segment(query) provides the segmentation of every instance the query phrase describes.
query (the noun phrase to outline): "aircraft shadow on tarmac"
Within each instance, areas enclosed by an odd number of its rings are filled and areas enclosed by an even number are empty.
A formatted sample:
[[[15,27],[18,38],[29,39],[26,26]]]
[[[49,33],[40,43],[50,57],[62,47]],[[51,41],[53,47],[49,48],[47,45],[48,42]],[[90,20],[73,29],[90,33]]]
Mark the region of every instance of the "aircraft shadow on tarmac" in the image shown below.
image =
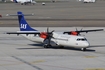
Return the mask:
[[[82,50],[78,48],[66,47],[62,47],[64,48],[54,46],[49,48],[43,48],[43,45],[41,44],[27,44],[31,46],[36,46],[38,47],[30,48],[16,48],[20,50],[31,49],[60,49],[69,50],[80,51]],[[93,47],[105,47],[105,45],[91,45],[89,49],[88,47],[86,50],[86,52],[95,52],[95,50],[90,48]]]

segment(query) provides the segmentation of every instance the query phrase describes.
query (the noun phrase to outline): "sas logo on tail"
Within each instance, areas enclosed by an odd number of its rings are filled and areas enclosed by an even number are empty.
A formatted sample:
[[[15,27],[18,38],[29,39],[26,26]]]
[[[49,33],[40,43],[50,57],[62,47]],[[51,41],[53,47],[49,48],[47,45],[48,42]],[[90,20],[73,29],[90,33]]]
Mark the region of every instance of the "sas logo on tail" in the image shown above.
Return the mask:
[[[27,28],[27,24],[21,24],[21,28],[20,26],[21,29],[26,29]]]

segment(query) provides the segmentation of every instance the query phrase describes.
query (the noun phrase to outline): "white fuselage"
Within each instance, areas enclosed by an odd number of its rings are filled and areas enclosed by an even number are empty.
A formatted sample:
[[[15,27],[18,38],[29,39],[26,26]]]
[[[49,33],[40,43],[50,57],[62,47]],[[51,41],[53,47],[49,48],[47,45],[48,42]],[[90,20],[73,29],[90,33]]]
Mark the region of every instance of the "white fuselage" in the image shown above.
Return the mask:
[[[53,31],[53,37],[55,37],[51,39],[51,45],[52,43],[59,46],[65,46],[77,48],[85,48],[89,47],[89,42],[86,40],[87,39],[81,36],[68,35],[55,33]],[[22,34],[22,36],[23,36],[31,41],[39,43],[43,43],[44,39],[40,37],[37,35],[36,36],[31,34],[27,35],[26,34]]]
[[[83,0],[84,4],[86,2],[87,3],[92,2],[92,3],[96,1],[94,0]]]
[[[33,0],[15,0],[19,3],[27,3],[28,2],[35,3],[35,1]]]

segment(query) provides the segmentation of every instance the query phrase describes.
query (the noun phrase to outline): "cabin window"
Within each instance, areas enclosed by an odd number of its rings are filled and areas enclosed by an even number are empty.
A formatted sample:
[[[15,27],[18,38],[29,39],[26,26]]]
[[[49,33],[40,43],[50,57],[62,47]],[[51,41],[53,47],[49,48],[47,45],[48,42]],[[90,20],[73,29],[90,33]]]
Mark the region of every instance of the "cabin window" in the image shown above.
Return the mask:
[[[87,41],[87,39],[85,38],[78,38],[77,41]]]

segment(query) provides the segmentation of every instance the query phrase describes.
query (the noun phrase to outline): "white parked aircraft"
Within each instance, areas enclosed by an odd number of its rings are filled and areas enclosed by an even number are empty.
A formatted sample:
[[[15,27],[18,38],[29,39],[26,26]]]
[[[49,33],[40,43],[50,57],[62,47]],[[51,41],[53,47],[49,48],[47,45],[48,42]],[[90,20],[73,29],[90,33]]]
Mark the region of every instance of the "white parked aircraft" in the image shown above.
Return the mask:
[[[84,3],[92,3],[96,2],[96,0],[83,0]]]
[[[26,21],[24,17],[24,14],[21,12],[17,12],[18,19],[19,23],[20,31],[14,32],[7,32],[7,34],[14,34],[21,35],[30,40],[34,42],[41,43],[43,44],[44,48],[48,48],[54,45],[61,46],[65,46],[77,48],[81,48],[84,52],[86,49],[86,47],[87,49],[90,45],[88,41],[85,37],[81,36],[80,35],[81,32],[87,32],[85,33],[89,32],[98,31],[102,31],[103,29],[88,30],[84,30],[76,31],[78,30],[74,31],[69,31],[61,33],[58,33],[53,30],[54,31],[49,32],[49,30],[47,27],[47,32],[41,32],[35,29],[31,28],[27,22]]]
[[[17,3],[21,3],[21,5],[33,4],[34,5],[36,3],[35,0],[13,0],[13,2]]]

